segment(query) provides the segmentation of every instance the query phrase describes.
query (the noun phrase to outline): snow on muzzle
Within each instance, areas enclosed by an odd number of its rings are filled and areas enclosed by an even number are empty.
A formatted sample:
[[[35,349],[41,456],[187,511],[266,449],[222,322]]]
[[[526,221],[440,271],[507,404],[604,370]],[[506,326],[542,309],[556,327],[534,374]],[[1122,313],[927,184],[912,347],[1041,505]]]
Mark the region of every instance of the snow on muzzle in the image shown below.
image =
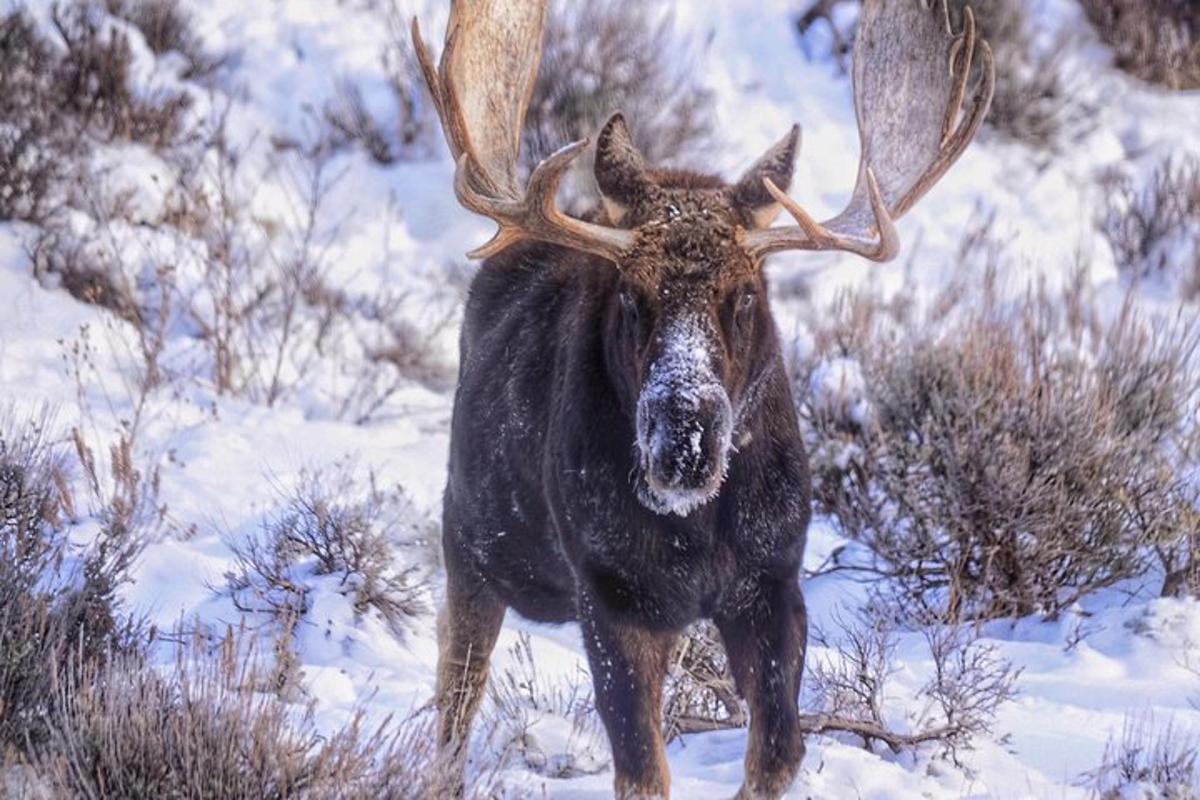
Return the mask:
[[[716,335],[707,331],[701,319],[692,317],[675,320],[667,326],[658,339],[660,351],[653,360],[637,406],[637,442],[641,463],[639,496],[644,505],[659,513],[687,514],[716,495],[725,476],[731,439],[732,411],[728,395],[712,368]]]

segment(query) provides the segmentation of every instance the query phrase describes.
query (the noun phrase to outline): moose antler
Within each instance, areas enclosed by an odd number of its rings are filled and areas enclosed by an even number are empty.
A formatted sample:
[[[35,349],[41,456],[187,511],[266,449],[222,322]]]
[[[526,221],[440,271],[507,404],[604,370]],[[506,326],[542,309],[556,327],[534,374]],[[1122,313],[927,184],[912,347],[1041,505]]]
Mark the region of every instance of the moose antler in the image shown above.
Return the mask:
[[[489,243],[469,254],[473,258],[486,258],[523,239],[546,241],[615,260],[635,243],[634,232],[597,225],[567,216],[557,205],[556,193],[567,169],[588,145],[587,139],[570,144],[547,158],[534,170],[524,191],[520,189],[519,172],[520,135],[539,66],[546,13],[546,0],[453,0],[441,63],[437,69],[414,18],[412,32],[415,49],[457,167],[455,186],[457,197],[465,208],[496,221],[501,228]]]
[[[894,223],[936,184],[973,139],[990,105],[994,89],[994,66],[990,48],[977,34],[975,20],[970,8],[964,8],[962,33],[954,34],[945,0],[865,0],[854,50],[853,80],[861,149],[859,174],[851,200],[842,214],[819,224],[803,208],[768,179],[764,181],[769,192],[795,219],[796,225],[745,232],[742,243],[756,258],[787,250],[845,250],[879,262],[889,260],[898,253],[899,243]],[[973,74],[977,72],[969,105],[963,108]]]

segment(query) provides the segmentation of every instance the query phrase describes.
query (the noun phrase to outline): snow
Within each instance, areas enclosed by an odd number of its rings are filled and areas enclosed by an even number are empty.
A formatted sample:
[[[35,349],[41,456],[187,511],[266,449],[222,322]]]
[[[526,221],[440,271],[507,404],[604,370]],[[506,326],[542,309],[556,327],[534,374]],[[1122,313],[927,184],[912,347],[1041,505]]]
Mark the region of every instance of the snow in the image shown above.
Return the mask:
[[[173,331],[167,358],[186,374],[175,389],[154,394],[140,432],[141,456],[159,467],[172,533],[146,548],[123,595],[158,628],[239,626],[243,615],[212,591],[235,566],[231,543],[252,533],[307,468],[348,459],[405,490],[423,520],[436,523],[444,481],[452,394],[406,385],[374,422],[360,427],[340,418],[332,399],[344,380],[337,354],[302,375],[299,390],[274,407],[219,395],[206,375],[185,373],[191,346],[186,331]],[[1094,767],[1129,715],[1149,713],[1182,729],[1200,730],[1200,680],[1187,665],[1200,663],[1200,603],[1110,592],[1089,599],[1073,618],[988,625],[983,637],[1022,669],[1017,700],[1003,709],[998,728],[1012,735],[1007,744],[982,741],[961,770],[922,754],[911,759],[875,754],[832,736],[813,738],[791,798],[1083,798],[1078,776]],[[1011,242],[1004,285],[1018,293],[1035,277],[1062,286],[1081,253],[1089,266],[1088,278],[1104,298],[1120,298],[1113,256],[1093,225],[1103,203],[1095,177],[1110,168],[1144,177],[1165,153],[1200,152],[1200,94],[1167,94],[1140,85],[1117,71],[1071,0],[1033,0],[1034,14],[1047,41],[1057,29],[1079,34],[1067,56],[1096,102],[1096,130],[1047,162],[1020,145],[985,136],[898,228],[906,249],[893,264],[879,266],[845,255],[784,254],[770,267],[776,286],[819,273],[810,288],[818,308],[847,287],[869,285],[885,296],[907,286],[923,304],[955,278],[958,238],[980,208],[995,210],[999,237]],[[301,137],[342,78],[360,85],[368,107],[386,110],[389,99],[378,55],[387,32],[365,4],[296,0],[274,3],[186,3],[211,49],[235,53],[214,96],[192,86],[200,119],[229,102],[231,136],[247,148],[254,213],[276,221],[294,214],[295,195],[286,172],[271,162],[267,142],[274,136]],[[798,120],[805,128],[793,195],[819,218],[834,215],[849,198],[859,159],[849,81],[830,59],[807,60],[790,24],[796,1],[677,2],[676,22],[708,41],[701,66],[715,93],[723,147],[706,167],[734,176]],[[489,236],[490,225],[460,209],[452,196],[453,165],[435,140],[431,158],[380,168],[359,152],[335,157],[326,260],[340,288],[369,294],[398,291],[432,320],[458,300],[447,267]],[[64,435],[76,425],[102,442],[112,441],[133,410],[122,388],[131,373],[131,334],[124,324],[31,276],[27,226],[0,223],[0,385],[18,414],[54,408]],[[437,653],[434,619],[422,617],[399,636],[377,617],[355,613],[341,587],[329,578],[313,582],[313,603],[297,634],[302,684],[323,725],[341,725],[362,705],[373,720],[405,717],[430,701]],[[553,708],[528,720],[540,755],[505,765],[503,783],[567,800],[611,797],[604,737],[579,737]],[[688,736],[669,749],[676,798],[730,797],[740,785],[746,733],[732,731]],[[565,686],[587,670],[577,628],[537,626],[510,615],[496,651],[493,675],[516,668],[523,634],[541,673]],[[113,146],[97,154],[111,191],[127,195],[135,222],[158,220],[168,200],[160,161],[142,148]],[[821,366],[810,386],[817,405],[866,425],[871,416],[856,363],[841,359]],[[815,626],[862,598],[863,587],[835,572],[805,583]],[[896,703],[912,709],[931,666],[915,634],[901,637]],[[180,256],[180,270],[188,270],[187,247],[138,226],[115,227],[109,246],[120,252]],[[812,525],[806,565],[816,569],[846,545],[832,520],[817,518]],[[79,417],[76,384],[64,355],[84,335],[94,356],[84,392],[94,413]],[[177,85],[178,61],[135,48],[138,74],[150,85]],[[776,315],[785,338],[806,338],[798,300],[777,299]],[[485,762],[496,743],[481,732],[475,754]],[[454,326],[436,341],[453,364]],[[679,359],[693,365],[696,348],[683,336]],[[570,762],[577,777],[547,777]],[[49,3],[29,4],[44,17]],[[1088,635],[1073,645],[1080,624]]]

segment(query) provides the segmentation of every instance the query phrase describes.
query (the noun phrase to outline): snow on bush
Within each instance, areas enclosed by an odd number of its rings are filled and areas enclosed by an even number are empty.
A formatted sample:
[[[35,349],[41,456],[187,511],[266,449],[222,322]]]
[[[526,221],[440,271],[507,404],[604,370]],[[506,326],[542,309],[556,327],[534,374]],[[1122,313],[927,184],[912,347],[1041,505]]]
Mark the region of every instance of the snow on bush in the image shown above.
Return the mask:
[[[323,471],[308,471],[284,497],[282,506],[264,519],[259,531],[229,542],[238,566],[226,575],[226,585],[217,589],[255,624],[266,621],[275,651],[277,688],[294,690],[294,659],[299,636],[311,628],[330,636],[335,623],[355,627],[366,617],[377,618],[392,635],[403,636],[410,620],[427,612],[430,604],[426,577],[431,564],[429,549],[436,532],[401,491],[382,490],[371,480],[365,488],[355,480],[353,473],[342,465]]]

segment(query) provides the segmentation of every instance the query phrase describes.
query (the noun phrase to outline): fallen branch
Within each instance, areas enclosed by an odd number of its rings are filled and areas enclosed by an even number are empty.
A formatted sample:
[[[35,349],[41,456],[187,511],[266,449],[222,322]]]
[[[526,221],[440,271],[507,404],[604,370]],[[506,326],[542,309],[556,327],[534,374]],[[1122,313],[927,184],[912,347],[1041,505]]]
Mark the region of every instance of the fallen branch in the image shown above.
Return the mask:
[[[685,715],[676,717],[671,720],[671,729],[670,734],[672,738],[683,735],[744,728],[748,723],[747,715],[741,710],[722,718],[703,716],[695,716]]]
[[[908,734],[888,730],[877,723],[838,717],[826,714],[800,716],[800,726],[806,733],[819,735],[837,732],[848,733],[861,737],[868,748],[872,741],[878,741],[887,745],[896,754],[905,749],[911,749],[925,743],[953,739],[968,733],[962,726],[950,725],[935,727],[918,733]]]

